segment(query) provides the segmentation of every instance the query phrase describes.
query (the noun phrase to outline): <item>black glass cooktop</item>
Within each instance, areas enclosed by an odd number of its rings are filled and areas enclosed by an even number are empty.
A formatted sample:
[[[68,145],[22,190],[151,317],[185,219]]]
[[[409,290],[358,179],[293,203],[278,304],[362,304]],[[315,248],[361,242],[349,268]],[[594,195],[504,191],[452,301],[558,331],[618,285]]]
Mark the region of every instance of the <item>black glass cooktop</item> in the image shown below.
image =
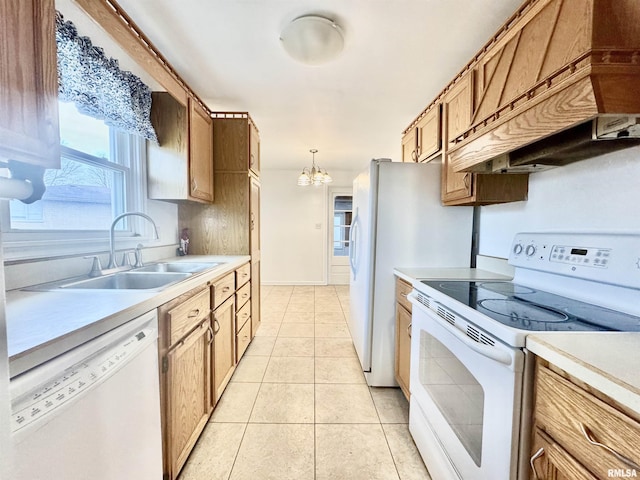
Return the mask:
[[[634,316],[527,287],[510,282],[492,281],[422,281],[422,283],[451,297],[456,300],[501,323],[519,329],[537,331],[640,331],[640,317]]]

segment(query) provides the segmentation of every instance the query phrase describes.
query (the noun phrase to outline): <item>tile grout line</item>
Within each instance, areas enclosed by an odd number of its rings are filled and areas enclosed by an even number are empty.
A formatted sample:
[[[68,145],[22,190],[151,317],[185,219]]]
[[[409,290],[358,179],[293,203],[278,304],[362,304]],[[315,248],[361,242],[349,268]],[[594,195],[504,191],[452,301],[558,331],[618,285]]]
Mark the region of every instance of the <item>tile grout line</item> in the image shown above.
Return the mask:
[[[263,380],[271,358],[271,354],[270,353],[268,362],[264,372],[263,372],[259,387],[250,412],[246,422],[242,436],[237,449],[231,469],[228,476],[227,480],[230,480],[234,469],[244,440],[247,432],[253,410],[257,401],[258,396],[264,382]],[[289,303],[287,302],[287,308]]]

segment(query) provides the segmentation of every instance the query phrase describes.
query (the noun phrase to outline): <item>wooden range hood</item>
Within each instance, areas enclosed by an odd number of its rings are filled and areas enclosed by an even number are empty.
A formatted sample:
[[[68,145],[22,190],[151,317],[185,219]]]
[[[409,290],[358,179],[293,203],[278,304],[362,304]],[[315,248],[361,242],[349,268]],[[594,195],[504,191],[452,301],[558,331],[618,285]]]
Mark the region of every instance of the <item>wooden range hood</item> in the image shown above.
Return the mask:
[[[453,170],[491,173],[532,171],[563,164],[615,150],[640,144],[638,120],[640,116],[640,0],[531,0],[524,3],[516,13],[465,68],[459,78],[470,74],[473,86],[473,111],[470,126],[451,141],[449,153]],[[604,131],[609,133],[600,138],[596,133]]]

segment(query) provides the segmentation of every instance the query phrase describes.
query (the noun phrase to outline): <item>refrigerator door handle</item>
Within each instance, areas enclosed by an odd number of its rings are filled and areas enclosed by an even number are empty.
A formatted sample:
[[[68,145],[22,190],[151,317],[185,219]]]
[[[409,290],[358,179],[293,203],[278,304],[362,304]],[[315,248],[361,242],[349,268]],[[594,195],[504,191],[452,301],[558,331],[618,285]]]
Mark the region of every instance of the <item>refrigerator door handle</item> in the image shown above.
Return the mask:
[[[358,224],[358,209],[356,208],[355,215],[351,224],[349,235],[349,261],[354,280],[355,280],[356,276],[356,243],[355,243],[357,239],[356,232]]]

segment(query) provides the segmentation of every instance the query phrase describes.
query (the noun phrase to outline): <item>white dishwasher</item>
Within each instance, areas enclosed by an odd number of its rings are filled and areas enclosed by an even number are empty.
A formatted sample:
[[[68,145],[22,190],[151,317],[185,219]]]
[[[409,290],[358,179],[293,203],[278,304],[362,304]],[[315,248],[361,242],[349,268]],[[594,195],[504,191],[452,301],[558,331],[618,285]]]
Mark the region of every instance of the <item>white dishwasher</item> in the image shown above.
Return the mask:
[[[162,454],[158,362],[158,330],[157,315],[154,310],[10,380],[10,389],[12,400],[11,424],[14,450],[14,480],[160,480],[162,476]]]

